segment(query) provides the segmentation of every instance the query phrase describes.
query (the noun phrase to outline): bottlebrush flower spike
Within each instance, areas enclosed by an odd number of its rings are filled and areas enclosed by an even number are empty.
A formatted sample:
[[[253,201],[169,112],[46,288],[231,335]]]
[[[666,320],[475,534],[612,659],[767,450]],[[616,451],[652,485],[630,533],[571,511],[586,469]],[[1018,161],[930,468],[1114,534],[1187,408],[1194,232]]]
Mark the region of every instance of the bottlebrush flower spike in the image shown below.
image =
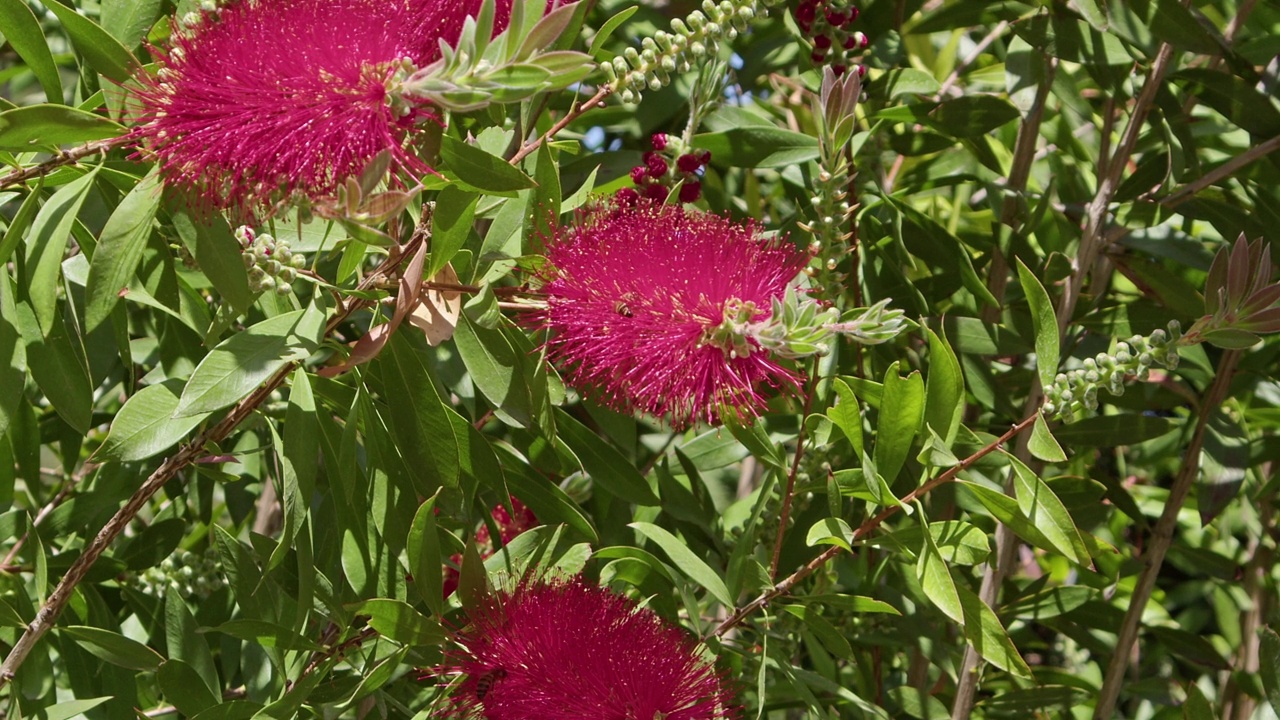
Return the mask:
[[[686,633],[626,598],[577,578],[570,580],[525,580],[510,591],[497,591],[486,608],[473,612],[470,627],[455,634],[456,649],[447,650],[439,674],[449,677],[465,675],[450,697],[445,716],[494,720],[726,720],[739,717],[728,682],[709,660],[703,659]]]
[[[244,0],[176,24],[168,51],[157,51],[160,68],[154,75],[139,74],[139,103],[133,135],[157,158],[166,182],[184,188],[210,207],[238,209],[249,215],[270,215],[272,207],[300,194],[313,199],[327,196],[348,178],[357,176],[382,151],[389,151],[393,170],[420,173],[430,171],[409,149],[423,121],[432,116],[426,106],[402,101],[395,88],[415,68],[439,57],[439,41],[455,42],[466,15],[478,11],[480,0],[447,3],[442,0]],[[504,28],[510,13],[510,2],[499,2],[496,27]]]
[[[773,300],[784,296],[789,285],[809,259],[784,241],[764,239],[757,225],[736,223],[722,217],[644,201],[621,202],[588,209],[573,227],[559,229],[546,250],[550,268],[544,287],[549,305],[539,319],[549,330],[548,353],[572,386],[621,411],[637,410],[671,418],[673,425],[684,426],[699,419],[715,424],[726,411],[755,416],[764,404],[761,387],[797,388],[799,377],[781,365],[756,342],[733,331],[745,321],[767,320]]]

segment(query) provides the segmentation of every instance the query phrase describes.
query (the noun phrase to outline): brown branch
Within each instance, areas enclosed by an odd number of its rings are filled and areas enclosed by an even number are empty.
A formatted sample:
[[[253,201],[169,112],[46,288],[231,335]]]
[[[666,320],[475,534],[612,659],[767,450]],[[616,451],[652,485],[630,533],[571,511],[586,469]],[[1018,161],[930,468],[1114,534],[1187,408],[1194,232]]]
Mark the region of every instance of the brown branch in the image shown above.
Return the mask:
[[[12,681],[17,671],[40,639],[53,625],[74,591],[102,554],[146,505],[152,496],[190,464],[203,456],[206,444],[219,442],[227,437],[269,397],[297,367],[299,363],[289,363],[276,372],[267,382],[237,404],[222,421],[194,436],[155,470],[85,548],[54,589],[0,666],[0,689]],[[399,263],[413,256],[423,237],[416,233],[400,251],[390,256],[359,285],[358,291],[368,290],[382,277],[393,270]],[[367,300],[352,297],[340,305],[325,327],[325,335],[330,334],[355,311],[370,304]]]
[[[598,105],[615,90],[610,86],[606,85],[601,87],[595,95],[585,102],[572,106],[569,112],[540,137],[523,146],[509,161],[513,165],[519,162],[547,142],[562,130],[571,122]]]
[[[1280,134],[1252,147],[1218,166],[1164,198],[1159,200],[1161,204],[1172,207],[1191,198],[1200,191],[1232,175],[1246,166],[1280,148]]]
[[[1210,417],[1226,397],[1237,364],[1243,355],[1239,350],[1232,350],[1224,353],[1220,360],[1215,378],[1201,402],[1193,435],[1183,455],[1183,462],[1171,488],[1162,513],[1153,530],[1144,558],[1145,566],[1139,575],[1122,622],[1093,715],[1095,720],[1106,720],[1113,717],[1116,703],[1123,685],[1131,654],[1141,626],[1141,621],[1175,532],[1179,513],[1199,473],[1200,455]]]
[[[817,389],[817,360],[812,365],[810,385],[804,400],[804,407],[801,417],[794,457],[782,498],[779,520],[779,526],[773,550],[770,568],[770,579],[776,577],[787,527],[790,520],[790,512],[793,500],[795,482],[800,464],[803,457],[806,438],[805,418],[809,416],[812,406],[813,399]]]
[[[707,637],[720,637],[758,610],[766,606],[774,599],[789,592],[798,583],[823,566],[843,550],[841,546],[833,546],[817,556],[749,603],[738,609],[711,632]],[[1001,436],[933,479],[903,497],[900,502],[904,505],[911,503],[937,488],[952,481],[962,472],[1031,426],[1039,413],[1034,413],[1012,427]],[[879,513],[859,526],[852,534],[851,541],[857,541],[866,537],[901,509],[901,505],[893,505],[885,508]]]
[[[104,153],[117,146],[125,144],[131,136],[125,135],[102,140],[92,141],[68,150],[59,152],[49,159],[33,166],[17,169],[0,176],[0,189],[45,175],[59,167],[77,163],[84,158],[94,155]]]

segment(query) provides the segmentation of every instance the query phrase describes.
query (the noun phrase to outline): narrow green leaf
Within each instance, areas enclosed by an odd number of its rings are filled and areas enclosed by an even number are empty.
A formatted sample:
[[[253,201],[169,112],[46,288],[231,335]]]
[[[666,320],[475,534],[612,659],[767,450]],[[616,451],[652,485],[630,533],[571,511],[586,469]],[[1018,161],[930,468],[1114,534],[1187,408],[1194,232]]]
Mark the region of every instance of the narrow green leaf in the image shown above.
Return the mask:
[[[113,695],[94,698],[68,701],[56,704],[43,710],[39,716],[44,720],[69,720],[73,718],[85,717],[89,711],[113,699]]]
[[[95,461],[134,461],[146,459],[166,450],[184,438],[208,416],[208,412],[174,418],[173,413],[178,407],[183,383],[179,380],[167,380],[160,384],[145,387],[130,397],[118,412],[111,425],[107,437],[94,456]]]
[[[85,324],[87,332],[91,332],[108,317],[132,278],[151,232],[152,224],[161,201],[159,172],[153,170],[130,191],[109,218],[100,236],[90,264],[86,290]]]
[[[70,426],[83,433],[88,432],[92,419],[93,389],[83,357],[77,351],[77,346],[83,347],[81,338],[70,336],[60,314],[53,316],[51,329],[46,336],[42,335],[34,310],[27,302],[16,305],[16,323],[26,345],[27,366],[33,379],[57,412]]]
[[[428,279],[433,277],[450,262],[466,241],[473,227],[475,210],[480,196],[451,185],[444,188],[437,197],[435,209],[432,218],[432,232],[430,257],[423,278]]]
[[[1186,688],[1187,698],[1182,707],[1184,720],[1218,720],[1212,705],[1197,685],[1193,682],[1189,682]]]
[[[460,355],[478,389],[496,408],[516,425],[526,428],[536,428],[545,402],[545,389],[541,390],[528,381],[534,377],[532,346],[525,335],[507,331],[504,327],[490,329],[478,325],[464,314],[455,330],[454,339]]]
[[[270,318],[231,336],[216,346],[196,367],[186,385],[172,417],[179,418],[211,412],[238,402],[290,362],[304,359],[317,350],[323,329],[323,313],[314,307]]]
[[[0,149],[13,152],[56,151],[59,146],[117,137],[126,131],[123,126],[105,117],[65,105],[41,104],[20,107],[0,112]]]
[[[1272,628],[1264,627],[1258,631],[1260,642],[1260,667],[1259,672],[1265,693],[1273,712],[1280,714],[1280,637]]]
[[[1122,414],[1124,415],[1099,415],[1061,426],[1055,432],[1056,439],[1072,448],[1093,447],[1112,447],[1135,444],[1164,435],[1177,429],[1180,425],[1167,418],[1149,415]]]
[[[556,413],[556,424],[560,437],[578,458],[587,474],[591,476],[597,486],[626,501],[642,505],[659,505],[660,501],[644,478],[627,459],[605,441],[558,407]]]
[[[431,365],[427,363],[426,343],[420,332],[414,336],[402,330],[394,333],[375,365],[380,375],[386,396],[398,399],[389,406],[391,429],[401,453],[408,465],[423,475],[418,490],[425,496],[430,496],[440,487],[458,488],[460,482],[462,438],[458,436],[450,419],[450,413],[439,394]]]
[[[958,358],[945,337],[941,337],[931,329],[926,328],[929,338],[929,362],[925,398],[924,424],[935,432],[947,447],[954,441],[964,408],[964,380]]]
[[[225,301],[239,314],[246,313],[254,301],[254,294],[249,290],[247,272],[241,254],[240,246],[226,220],[219,214],[206,219],[194,219],[188,210],[171,203],[170,212],[173,225],[184,245],[195,259],[200,269]]]
[[[534,187],[536,182],[503,159],[490,154],[479,148],[445,134],[441,139],[441,157],[447,169],[453,171],[461,181],[478,190],[493,194],[508,195],[520,190]]]
[[[199,633],[197,622],[185,602],[174,588],[170,588],[166,590],[164,612],[165,635],[169,659],[181,661],[194,671],[206,690],[215,697],[220,696],[221,686],[214,659],[204,636]]]
[[[1063,586],[1065,587],[1050,588],[1026,597],[1020,598],[1015,602],[1003,608],[1001,613],[1007,617],[1035,621],[1052,618],[1071,612],[1099,596],[1100,592],[1092,588],[1081,586]]]
[[[64,626],[59,628],[60,632],[71,637],[88,652],[101,659],[118,666],[139,671],[154,671],[164,659],[157,653],[145,645],[115,632],[90,626]]]
[[[886,370],[875,446],[873,452],[875,466],[881,476],[891,485],[896,479],[908,456],[923,416],[925,401],[924,383],[919,373],[914,371],[904,378],[898,375],[898,363],[896,362]]]
[[[1009,526],[1020,538],[1041,549],[1051,552],[1061,552],[1045,536],[1020,510],[1017,500],[1000,492],[975,483],[964,481],[957,481],[957,485],[971,492],[995,519]]]
[[[957,623],[965,623],[964,609],[962,606],[955,582],[930,533],[920,533],[923,541],[917,560],[916,573],[921,586],[929,600],[945,614]]]
[[[0,242],[0,263],[8,263],[13,252],[21,242],[41,206],[43,183],[42,179],[36,187],[28,192],[18,210],[9,223]]]
[[[828,517],[813,524],[808,531],[806,538],[806,544],[811,547],[818,545],[836,545],[846,550],[851,550],[851,544],[853,540],[853,531],[847,522],[840,518]]]
[[[436,617],[443,615],[443,582],[442,571],[443,561],[435,518],[437,494],[429,498],[420,505],[414,517],[406,542],[406,547],[410,572],[419,595],[427,604]]]
[[[79,52],[83,55],[92,69],[120,84],[126,83],[141,66],[137,59],[112,36],[95,23],[72,9],[57,2],[50,2],[45,6],[57,16],[66,32]]]
[[[847,383],[839,378],[835,378],[832,383],[832,387],[837,396],[837,401],[826,413],[827,417],[840,429],[853,446],[856,454],[860,456],[864,454],[864,444],[861,409],[857,397]]]
[[[943,560],[948,563],[972,565],[984,562],[990,553],[990,543],[986,533],[972,524],[957,520],[929,522],[928,530]],[[917,552],[923,542],[923,531],[918,524],[868,539],[865,543],[874,547],[886,547],[900,549],[910,557],[918,559]]]
[[[970,645],[983,659],[1016,676],[1028,679],[1032,677],[1031,671],[1013,643],[1004,627],[991,609],[974,593],[960,586],[958,590],[964,614],[964,627],[966,639]]]
[[[61,188],[41,207],[32,225],[26,244],[27,293],[42,333],[47,336],[52,328],[58,294],[60,270],[73,225],[97,175],[98,167]]]
[[[1028,442],[1028,448],[1032,455],[1047,462],[1066,462],[1068,458],[1062,448],[1058,443],[1049,429],[1042,413],[1038,413]]]
[[[1005,453],[1014,470],[1015,497],[1021,512],[1057,550],[1078,565],[1089,565],[1090,555],[1068,511],[1050,487],[1015,456]]]
[[[884,96],[891,100],[910,94],[929,96],[936,94],[941,88],[940,83],[930,74],[914,68],[899,68],[886,73],[883,78],[872,85],[868,92],[882,91]]]
[[[1047,292],[1029,268],[1019,260],[1018,265],[1019,279],[1030,306],[1035,333],[1036,363],[1042,387],[1047,388],[1051,385],[1056,374],[1060,358],[1058,326],[1052,302]]]
[[[405,645],[416,646],[438,645],[444,640],[445,634],[438,621],[425,617],[403,601],[385,598],[376,598],[347,606],[355,615],[369,615],[369,624],[382,636]]]
[[[21,403],[24,402],[24,392],[27,380],[27,359],[26,346],[19,329],[18,309],[8,273],[0,273],[0,439],[5,437]]]
[[[590,55],[595,56],[603,47],[605,43],[620,26],[640,9],[638,5],[625,8],[606,21],[594,37],[591,46],[588,51]]]
[[[686,576],[705,589],[728,609],[734,607],[733,599],[721,576],[690,550],[686,544],[663,528],[646,522],[636,522],[628,525],[660,547],[677,568]]]
[[[734,128],[719,132],[701,134],[694,137],[693,147],[710,151],[716,164],[737,167],[766,168],[799,165],[817,158],[819,154],[818,141],[809,135],[771,126],[752,126]]]
[[[263,620],[249,619],[234,619],[212,628],[202,628],[201,632],[218,632],[245,641],[283,650],[313,652],[325,650],[322,646],[306,637],[280,625]]]
[[[0,0],[0,31],[7,42],[32,71],[42,87],[50,103],[64,103],[63,91],[58,70],[38,20],[28,5],[22,0]]]
[[[157,671],[156,679],[165,698],[184,716],[191,717],[217,704],[219,700],[204,684],[200,676],[189,664],[177,659],[171,659],[161,664]]]
[[[101,16],[102,28],[127,48],[136,48],[145,37],[160,15],[164,0],[101,0]]]

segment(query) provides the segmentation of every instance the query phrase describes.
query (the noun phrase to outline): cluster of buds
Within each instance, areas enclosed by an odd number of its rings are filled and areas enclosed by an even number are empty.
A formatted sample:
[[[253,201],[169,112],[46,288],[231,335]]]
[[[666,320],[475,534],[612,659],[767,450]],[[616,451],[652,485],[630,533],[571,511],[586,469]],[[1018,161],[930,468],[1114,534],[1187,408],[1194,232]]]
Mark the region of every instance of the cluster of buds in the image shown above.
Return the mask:
[[[643,164],[633,168],[629,176],[637,189],[624,188],[616,194],[622,201],[633,202],[642,197],[659,202],[665,201],[671,189],[679,185],[679,201],[687,203],[696,202],[701,196],[700,174],[710,161],[711,155],[710,151],[687,149],[679,138],[658,133],[651,137],[652,150],[643,154]]]
[[[599,66],[608,81],[624,102],[638,103],[643,89],[658,90],[670,83],[672,74],[688,72],[699,58],[716,54],[720,40],[731,40],[744,31],[755,17],[767,12],[765,5],[776,4],[782,0],[722,0],[718,3],[711,0],[703,0],[701,10],[694,10],[683,20],[677,18],[671,21],[671,32],[658,31],[652,38],[643,38],[640,51],[630,47],[621,55]]]
[[[730,301],[724,306],[724,322],[708,332],[705,342],[721,348],[731,357],[747,357],[754,349],[763,350],[773,355],[792,359],[829,354],[832,337],[844,335],[863,345],[881,344],[899,335],[905,327],[903,310],[888,309],[888,300],[883,300],[870,307],[853,309],[841,314],[836,308],[827,306],[811,298],[801,299],[795,288],[789,288],[783,298],[773,298],[768,316],[752,302]]]
[[[222,571],[222,565],[217,552],[214,548],[207,548],[202,555],[181,549],[162,561],[158,566],[149,568],[141,573],[128,576],[127,581],[130,585],[153,597],[163,598],[170,588],[185,599],[195,597],[203,600],[227,584]]]
[[[1053,383],[1046,391],[1046,401],[1042,409],[1047,417],[1060,417],[1066,422],[1073,422],[1082,411],[1095,411],[1098,405],[1097,393],[1099,388],[1105,388],[1113,395],[1122,395],[1128,378],[1146,382],[1152,365],[1157,364],[1171,370],[1176,368],[1179,359],[1177,349],[1184,338],[1178,321],[1174,320],[1168,324],[1168,331],[1156,329],[1148,336],[1135,335],[1126,341],[1118,342],[1111,353],[1099,353],[1096,357],[1083,360],[1080,367],[1057,374]]]
[[[204,14],[211,14],[216,15],[220,8],[219,3],[215,0],[201,0],[199,5],[200,11],[195,11],[187,12],[181,20],[181,26],[186,30],[194,29],[203,20]]]
[[[495,505],[491,511],[491,519],[498,530],[501,543],[504,546],[519,535],[537,525],[538,521],[535,514],[514,497],[509,497],[514,516],[503,504]],[[449,558],[452,564],[444,567],[443,594],[446,599],[457,589],[460,579],[459,568],[463,559],[462,553],[455,553]],[[487,524],[482,524],[475,535],[474,542],[482,559],[490,557],[497,551]]]
[[[248,226],[241,226],[236,230],[235,235],[242,248],[241,254],[247,269],[250,289],[254,292],[265,292],[273,290],[279,295],[289,295],[292,291],[291,283],[297,278],[297,271],[306,266],[305,256],[292,252],[287,241],[265,233],[257,234]]]
[[[795,11],[796,22],[801,31],[809,38],[813,46],[811,61],[816,65],[827,65],[838,75],[842,75],[848,68],[854,56],[866,49],[869,40],[864,33],[850,29],[859,17],[859,9],[848,0],[802,0]],[[865,68],[858,64],[857,71],[860,75],[865,73]]]

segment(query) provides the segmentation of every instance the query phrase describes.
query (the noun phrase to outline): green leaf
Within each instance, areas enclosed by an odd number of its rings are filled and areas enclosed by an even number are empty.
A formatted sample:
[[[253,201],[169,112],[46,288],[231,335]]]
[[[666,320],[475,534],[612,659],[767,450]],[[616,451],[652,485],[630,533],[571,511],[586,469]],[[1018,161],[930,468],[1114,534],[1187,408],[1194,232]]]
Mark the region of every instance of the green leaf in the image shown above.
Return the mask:
[[[154,170],[134,187],[110,216],[100,236],[90,264],[86,290],[85,324],[87,332],[91,332],[108,317],[132,278],[150,235],[153,221],[160,204],[161,195],[158,171]]]
[[[450,419],[451,412],[444,404],[438,392],[432,367],[426,363],[426,343],[420,332],[414,337],[404,331],[394,333],[375,365],[381,377],[386,396],[398,399],[390,404],[390,425],[399,449],[408,465],[424,476],[417,490],[424,496],[432,496],[439,487],[458,488],[461,474],[461,445],[465,439],[458,436]]]
[[[170,659],[159,666],[156,678],[163,696],[184,716],[191,717],[217,704],[219,700],[205,685],[200,676],[189,664],[177,659]]]
[[[1049,429],[1042,413],[1038,413],[1028,442],[1028,450],[1037,458],[1049,462],[1066,462],[1068,458],[1062,448],[1058,443]]]
[[[929,522],[928,530],[940,555],[945,562],[957,564],[972,565],[983,562],[990,555],[990,544],[987,534],[972,524],[957,520]],[[923,545],[923,530],[918,524],[872,538],[864,542],[874,547],[897,548],[918,561],[917,551]]]
[[[305,359],[317,350],[323,329],[324,315],[313,306],[308,309],[285,313],[263,321],[231,336],[216,346],[196,367],[186,385],[172,417],[179,418],[211,412],[238,402],[289,363]]]
[[[1042,387],[1047,388],[1051,386],[1056,375],[1060,357],[1058,326],[1051,299],[1039,281],[1028,267],[1018,259],[1018,272],[1021,285],[1030,306],[1035,334],[1036,364]]]
[[[535,428],[540,426],[546,398],[545,392],[529,382],[529,378],[535,378],[531,344],[523,333],[509,331],[502,327],[490,329],[475,324],[465,313],[455,329],[454,339],[461,357],[478,389],[509,420],[520,427]]]
[[[1002,614],[1014,618],[1035,621],[1045,620],[1071,612],[1099,596],[1099,591],[1085,586],[1063,586],[1065,587],[1050,588],[1018,600],[1002,609]]]
[[[1182,706],[1184,720],[1218,720],[1212,705],[1197,685],[1193,682],[1189,682],[1186,687],[1187,699]]]
[[[936,94],[941,88],[940,83],[930,74],[914,68],[897,68],[886,73],[869,88],[869,92],[878,92],[882,90],[885,97],[892,100],[902,96],[911,94],[929,96]]]
[[[220,696],[221,687],[213,655],[204,636],[200,634],[196,621],[185,602],[174,588],[168,588],[165,595],[164,616],[164,627],[169,659],[181,661],[193,670],[207,691],[215,697]]]
[[[443,579],[442,572],[443,560],[435,518],[437,495],[429,498],[420,505],[414,517],[406,542],[406,547],[410,572],[419,595],[437,617],[443,615]]]
[[[69,720],[73,718],[85,717],[89,711],[113,699],[113,695],[94,698],[68,701],[51,706],[43,710],[39,716],[43,720]]]
[[[17,325],[26,345],[27,367],[36,383],[57,412],[72,428],[87,434],[92,422],[93,388],[83,356],[76,351],[82,340],[69,334],[60,314],[52,317],[52,326],[47,336],[43,336],[33,310],[29,304],[23,303],[16,306]]]
[[[72,9],[57,2],[50,2],[45,6],[61,20],[63,28],[71,39],[76,48],[85,58],[93,70],[121,84],[130,80],[134,72],[142,67],[140,62],[112,36],[95,23]]]
[[[227,635],[246,642],[259,644],[265,647],[278,648],[282,650],[314,652],[325,650],[322,646],[306,637],[280,625],[263,620],[249,619],[234,619],[212,628],[202,628],[201,632],[215,632]]]
[[[905,379],[898,374],[898,363],[894,362],[885,372],[880,414],[877,424],[877,436],[873,454],[876,469],[887,482],[892,484],[905,463],[923,416],[925,396],[924,383],[919,373],[913,370]]]
[[[435,208],[432,218],[432,234],[429,260],[423,278],[429,279],[435,276],[456,254],[466,241],[473,227],[475,210],[480,196],[451,185],[444,188],[437,197]]]
[[[27,355],[25,342],[19,329],[18,309],[8,273],[0,273],[0,439],[6,436],[18,410],[20,403],[24,403],[24,392],[27,380]]]
[[[813,136],[770,126],[747,126],[732,128],[724,131],[697,135],[693,140],[693,147],[710,151],[715,164],[736,167],[766,168],[798,165],[817,158],[819,154],[818,142]]]
[[[375,598],[347,606],[355,615],[368,615],[370,626],[383,636],[404,645],[415,646],[439,645],[444,639],[445,634],[439,622],[424,616],[403,601],[384,598]]]
[[[105,661],[124,668],[140,671],[154,671],[164,660],[159,654],[145,645],[115,632],[90,626],[64,626],[59,628],[60,632],[71,637],[88,652]]]
[[[1007,458],[1013,466],[1015,495],[1020,511],[1058,551],[1078,565],[1087,566],[1091,561],[1088,550],[1068,511],[1050,487],[1029,468],[1014,456],[1006,453]]]
[[[929,600],[945,614],[957,623],[965,623],[964,612],[955,582],[930,533],[920,533],[923,541],[917,560],[916,573],[921,586]]]
[[[9,223],[0,242],[0,263],[8,263],[13,252],[21,242],[41,206],[43,179],[35,188],[28,192],[18,210]]]
[[[1089,447],[1111,447],[1135,444],[1161,436],[1177,429],[1178,424],[1167,418],[1148,415],[1123,414],[1090,417],[1067,425],[1060,426],[1055,432],[1056,438],[1062,443],[1074,448]]]
[[[60,271],[71,230],[96,177],[99,168],[95,167],[93,171],[81,176],[58,190],[40,209],[32,225],[26,244],[27,293],[42,333],[47,336],[51,332],[58,296]]]
[[[503,159],[490,154],[479,148],[445,134],[441,139],[441,157],[447,169],[451,170],[462,182],[478,190],[489,194],[512,195],[517,191],[534,187],[536,182]]]
[[[604,23],[594,37],[588,54],[596,57],[605,43],[620,26],[641,8],[637,5],[623,9]]]
[[[567,413],[557,408],[555,412],[556,424],[560,438],[570,448],[597,486],[622,499],[640,505],[655,506],[661,503],[648,483],[633,465],[614,448]]]
[[[1155,36],[1179,49],[1200,54],[1217,54],[1222,52],[1224,48],[1223,43],[1209,34],[1186,7],[1178,0],[1156,0],[1150,14],[1150,29]]]
[[[812,547],[818,545],[836,545],[846,550],[851,550],[851,544],[854,538],[852,529],[847,522],[840,518],[830,517],[814,523],[810,528],[806,537],[806,545]]]
[[[1272,629],[1268,627],[1262,627],[1258,632],[1260,642],[1259,659],[1260,665],[1259,672],[1265,693],[1273,712],[1280,714],[1280,636]]]
[[[864,445],[861,410],[857,397],[847,383],[839,378],[835,378],[832,383],[832,387],[838,398],[836,403],[827,411],[826,415],[843,433],[852,445],[857,455],[861,456],[864,452]]]
[[[686,576],[705,589],[728,609],[734,607],[733,599],[722,578],[708,565],[691,551],[685,543],[663,528],[646,522],[635,522],[628,525],[660,547],[676,567]]]
[[[102,28],[116,39],[125,47],[134,48],[139,45],[159,17],[164,0],[101,0],[101,18]]]
[[[50,103],[64,103],[63,91],[58,70],[39,22],[29,6],[22,0],[0,0],[0,32],[5,40],[34,73]]]
[[[173,225],[184,245],[195,259],[199,267],[225,301],[239,314],[247,313],[255,297],[249,288],[247,272],[241,254],[240,246],[226,220],[220,214],[204,219],[196,219],[184,208],[171,204],[170,211]]]
[[[971,492],[995,519],[1009,526],[1020,538],[1041,549],[1051,552],[1060,552],[1044,535],[1021,511],[1017,500],[1002,493],[975,483],[964,481],[957,481],[957,485]]]
[[[929,363],[925,394],[924,425],[932,429],[948,447],[954,441],[964,409],[964,380],[958,358],[945,338],[940,336],[931,329],[926,328],[929,338]]]
[[[283,524],[279,543],[268,560],[267,569],[274,569],[284,560],[298,533],[303,529],[315,489],[319,452],[319,420],[309,377],[304,367],[299,367],[292,375],[283,438],[277,436],[274,426],[270,426],[273,442],[280,465],[281,497]]]
[[[55,153],[59,146],[117,137],[126,131],[123,126],[107,118],[83,110],[63,105],[41,104],[14,108],[0,113],[0,149],[16,152],[46,151]]]
[[[178,406],[183,383],[179,380],[167,380],[162,383],[145,387],[130,397],[118,412],[111,425],[107,437],[94,456],[95,461],[134,461],[146,459],[166,450],[184,438],[208,416],[208,412],[175,418],[173,414]]]
[[[970,645],[983,659],[1016,676],[1028,679],[1032,677],[1031,672],[994,612],[974,593],[960,586],[958,590],[964,614],[964,628],[966,639]]]

